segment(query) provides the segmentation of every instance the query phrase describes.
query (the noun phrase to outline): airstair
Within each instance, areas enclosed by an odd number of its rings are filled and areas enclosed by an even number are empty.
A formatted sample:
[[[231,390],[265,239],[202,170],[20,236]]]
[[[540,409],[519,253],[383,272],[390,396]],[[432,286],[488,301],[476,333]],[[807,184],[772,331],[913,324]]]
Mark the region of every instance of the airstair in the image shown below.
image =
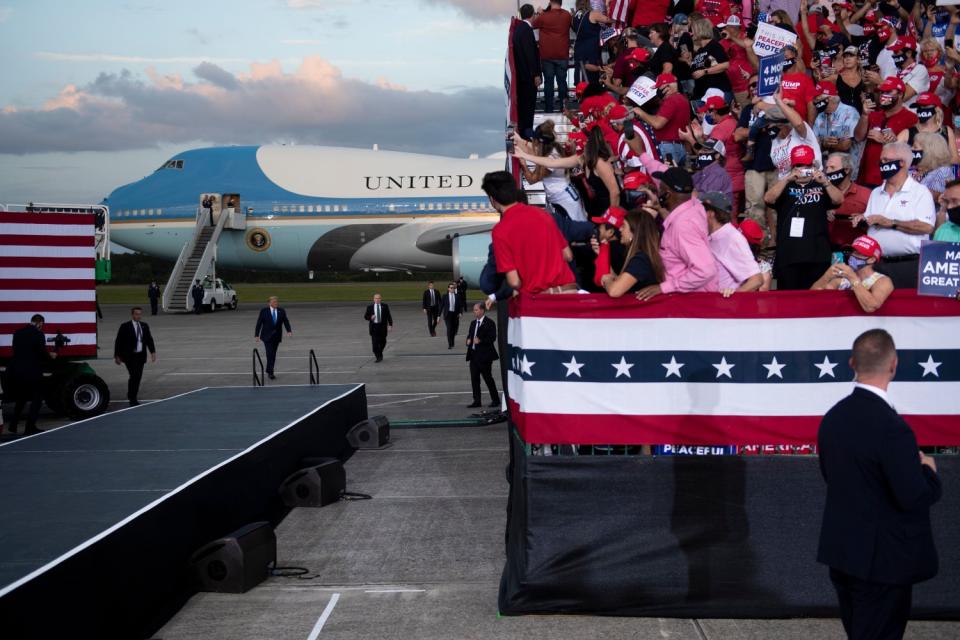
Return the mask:
[[[207,277],[216,277],[214,272],[217,246],[220,236],[230,217],[229,215],[220,215],[215,226],[211,224],[211,213],[203,209],[198,209],[197,221],[192,238],[184,246],[163,292],[163,307],[165,311],[192,311],[194,307],[193,299],[190,294],[193,283],[197,280],[203,281]]]

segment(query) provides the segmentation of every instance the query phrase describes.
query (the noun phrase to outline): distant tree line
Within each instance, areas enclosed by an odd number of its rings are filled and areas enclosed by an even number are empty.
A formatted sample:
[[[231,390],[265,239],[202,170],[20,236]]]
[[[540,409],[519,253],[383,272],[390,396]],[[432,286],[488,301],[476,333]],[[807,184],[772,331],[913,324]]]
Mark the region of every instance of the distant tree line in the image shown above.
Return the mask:
[[[146,284],[155,279],[161,286],[165,284],[174,266],[172,261],[140,253],[115,253],[111,255],[112,277],[111,284]],[[314,282],[399,282],[436,280],[442,282],[452,279],[452,272],[419,273],[383,272],[315,272]],[[217,268],[217,276],[230,283],[304,283],[311,282],[306,271],[298,272],[255,270],[223,269]]]

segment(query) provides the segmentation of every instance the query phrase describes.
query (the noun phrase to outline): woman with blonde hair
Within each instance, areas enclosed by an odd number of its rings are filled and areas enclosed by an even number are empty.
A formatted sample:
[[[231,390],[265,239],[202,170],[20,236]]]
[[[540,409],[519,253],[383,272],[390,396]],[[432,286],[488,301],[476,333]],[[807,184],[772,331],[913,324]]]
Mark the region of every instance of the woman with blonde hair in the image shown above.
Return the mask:
[[[957,149],[956,135],[954,129],[945,119],[945,110],[939,97],[929,91],[918,96],[913,107],[919,121],[916,125],[900,132],[897,137],[898,141],[914,146],[915,137],[921,133],[932,133],[942,137],[950,151],[948,164],[960,163],[960,154]]]
[[[935,202],[939,202],[939,198],[945,190],[945,185],[954,179],[951,154],[946,142],[940,133],[922,132],[916,135],[912,147],[914,155],[914,165],[913,178],[931,191]]]
[[[724,93],[732,96],[732,87],[726,72],[730,66],[730,61],[725,51],[715,37],[712,23],[707,18],[699,18],[691,21],[691,32],[693,44],[693,50],[690,64],[691,76],[694,81],[693,97],[701,100],[708,89],[718,89]]]
[[[931,93],[936,93],[944,77],[946,71],[946,67],[943,63],[944,50],[936,38],[927,36],[919,44],[920,54],[919,61],[927,68],[930,84],[928,91]],[[928,31],[932,26],[932,20],[927,26]]]

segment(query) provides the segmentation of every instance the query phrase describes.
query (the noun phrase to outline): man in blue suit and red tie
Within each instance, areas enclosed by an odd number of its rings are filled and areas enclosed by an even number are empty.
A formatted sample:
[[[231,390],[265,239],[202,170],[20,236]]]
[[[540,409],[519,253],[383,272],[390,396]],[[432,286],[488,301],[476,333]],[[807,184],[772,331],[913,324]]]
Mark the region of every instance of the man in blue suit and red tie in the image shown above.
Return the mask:
[[[275,379],[274,370],[277,351],[282,340],[283,328],[287,330],[287,335],[292,337],[292,329],[284,309],[279,307],[279,300],[275,295],[268,299],[268,306],[262,309],[259,314],[255,330],[255,341],[258,343],[262,341],[264,345],[267,357],[266,372],[270,380]]]

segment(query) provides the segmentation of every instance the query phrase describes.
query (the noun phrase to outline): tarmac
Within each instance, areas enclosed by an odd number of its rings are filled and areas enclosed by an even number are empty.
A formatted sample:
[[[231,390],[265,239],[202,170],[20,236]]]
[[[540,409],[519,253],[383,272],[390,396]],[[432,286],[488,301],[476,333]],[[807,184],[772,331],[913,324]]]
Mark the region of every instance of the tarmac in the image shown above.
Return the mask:
[[[164,640],[275,639],[462,639],[650,638],[683,640],[762,639],[806,640],[844,637],[839,620],[709,620],[564,616],[498,617],[497,592],[504,560],[507,442],[503,426],[393,429],[389,448],[359,451],[346,465],[348,491],[372,494],[373,500],[342,502],[319,509],[295,509],[277,528],[279,566],[308,568],[304,578],[272,578],[244,595],[197,594],[153,637]],[[440,322],[437,337],[429,337],[419,304],[390,302],[395,322],[382,363],[375,363],[362,314],[366,304],[291,304],[286,306],[294,334],[281,344],[274,384],[305,384],[309,381],[308,351],[315,349],[322,383],[365,383],[371,415],[382,414],[393,420],[458,420],[472,415],[469,373],[464,357],[470,314],[463,316],[455,349],[448,350]],[[199,315],[176,314],[146,315],[157,344],[158,362],[146,366],[140,401],[160,399],[202,387],[250,385],[252,377],[253,328],[260,305],[242,304],[239,310]],[[112,342],[118,325],[128,318],[128,307],[107,306],[100,324],[100,358],[91,364],[111,387],[112,408],[126,408],[126,371],[112,361]],[[960,623],[911,622],[906,637],[916,639],[960,637]],[[43,430],[65,424],[62,419],[44,413],[40,425]]]

